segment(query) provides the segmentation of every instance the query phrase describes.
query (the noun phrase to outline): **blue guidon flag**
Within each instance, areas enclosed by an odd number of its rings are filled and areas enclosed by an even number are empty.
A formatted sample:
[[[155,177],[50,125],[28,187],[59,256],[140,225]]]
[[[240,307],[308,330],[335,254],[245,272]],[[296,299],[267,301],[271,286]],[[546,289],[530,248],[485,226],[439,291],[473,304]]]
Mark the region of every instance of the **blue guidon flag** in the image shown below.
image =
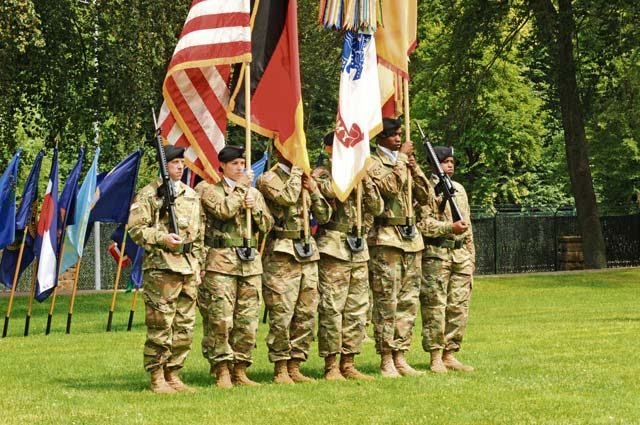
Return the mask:
[[[36,293],[35,296],[38,301],[42,301],[47,298],[53,289],[57,284],[57,251],[58,243],[57,239],[58,235],[57,229],[58,219],[58,154],[57,149],[55,149],[50,174],[41,210],[40,217],[38,224],[35,245],[35,251],[39,261],[38,265]]]

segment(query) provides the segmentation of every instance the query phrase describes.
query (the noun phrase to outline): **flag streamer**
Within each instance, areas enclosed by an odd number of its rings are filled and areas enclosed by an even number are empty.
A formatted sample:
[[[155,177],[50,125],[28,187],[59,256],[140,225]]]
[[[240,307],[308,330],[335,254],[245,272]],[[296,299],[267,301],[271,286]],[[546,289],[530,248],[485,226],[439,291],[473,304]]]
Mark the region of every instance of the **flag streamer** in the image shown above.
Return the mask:
[[[382,25],[382,18],[381,11],[383,0],[321,0],[319,10],[319,23],[326,28],[338,31],[364,31],[374,33],[377,29],[378,25]]]

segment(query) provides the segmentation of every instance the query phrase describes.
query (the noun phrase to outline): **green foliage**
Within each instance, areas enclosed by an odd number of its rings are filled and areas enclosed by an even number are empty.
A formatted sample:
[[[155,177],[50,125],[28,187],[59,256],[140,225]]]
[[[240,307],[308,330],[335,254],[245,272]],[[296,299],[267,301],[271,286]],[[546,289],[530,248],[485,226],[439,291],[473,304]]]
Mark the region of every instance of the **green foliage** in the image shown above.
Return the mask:
[[[23,175],[37,149],[60,146],[60,179],[64,179],[77,157],[78,147],[85,146],[89,155],[97,144],[102,147],[100,170],[108,170],[133,150],[143,148],[145,152],[140,172],[141,185],[155,177],[154,154],[149,140],[152,133],[151,107],[159,108],[162,101],[161,89],[166,69],[189,7],[189,2],[135,0],[89,1],[6,0],[0,6],[0,165],[4,166],[19,146],[27,149],[22,164]],[[411,113],[437,142],[454,146],[458,153],[457,178],[465,184],[474,204],[565,204],[571,198],[552,54],[533,25],[530,2],[488,2],[481,0],[419,1],[419,48],[411,58]],[[640,8],[635,0],[574,0],[578,81],[584,106],[593,177],[600,202],[623,203],[638,197],[640,174],[638,119],[640,115],[639,28]],[[337,103],[342,35],[317,26],[317,0],[298,0],[300,62],[307,142],[312,163],[322,150],[322,136],[334,126]],[[242,129],[230,126],[230,140],[244,137]],[[256,149],[265,149],[269,141],[254,135]],[[611,157],[625,158],[612,164]]]
[[[110,294],[80,294],[75,305],[71,335],[63,334],[69,297],[58,296],[51,335],[43,335],[49,303],[35,304],[29,337],[22,336],[26,303],[25,297],[16,298],[8,337],[0,341],[3,358],[0,367],[4,392],[0,402],[3,425],[79,423],[90,424],[210,423],[215,424],[440,424],[634,424],[640,422],[636,358],[640,345],[637,336],[637,294],[640,269],[628,269],[603,272],[476,278],[469,323],[459,358],[477,368],[473,374],[452,373],[414,378],[384,379],[379,375],[379,360],[372,342],[365,343],[361,354],[356,357],[358,368],[375,376],[374,382],[330,382],[320,379],[316,383],[281,386],[270,383],[273,365],[268,362],[265,341],[267,326],[260,324],[253,364],[248,374],[263,385],[222,391],[212,386],[209,367],[199,350],[202,333],[201,319],[197,319],[192,351],[181,374],[186,383],[197,388],[197,393],[162,396],[151,394],[141,360],[144,337],[144,307],[139,296],[132,332],[125,331],[132,294],[118,293],[113,332],[105,333]],[[423,371],[428,367],[428,356],[420,346],[420,333],[416,325],[412,348],[407,355],[409,362]],[[302,370],[319,379],[324,367],[315,345]]]

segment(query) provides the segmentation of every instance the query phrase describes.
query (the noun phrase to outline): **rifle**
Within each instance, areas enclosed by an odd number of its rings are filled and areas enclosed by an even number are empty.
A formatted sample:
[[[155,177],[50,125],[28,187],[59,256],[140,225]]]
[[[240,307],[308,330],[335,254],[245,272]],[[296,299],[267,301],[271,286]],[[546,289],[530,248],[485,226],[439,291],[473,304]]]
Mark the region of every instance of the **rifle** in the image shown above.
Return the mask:
[[[164,152],[162,139],[156,118],[154,110],[152,108],[152,113],[154,121],[155,130],[156,134],[155,135],[154,144],[158,158],[161,178],[163,183],[158,189],[158,193],[163,199],[163,204],[160,211],[160,218],[161,218],[168,214],[169,226],[171,232],[179,236],[179,233],[175,211],[175,200],[176,198],[173,187],[171,184],[168,172],[166,157]]]
[[[450,178],[442,169],[439,161],[433,147],[419,124],[416,122],[418,128],[420,132],[425,150],[429,161],[435,168],[435,174],[438,178],[439,181],[435,188],[436,194],[443,193],[443,201],[440,205],[440,212],[443,212],[447,202],[449,203],[454,223],[464,219],[460,210],[455,200],[455,193],[456,191]]]

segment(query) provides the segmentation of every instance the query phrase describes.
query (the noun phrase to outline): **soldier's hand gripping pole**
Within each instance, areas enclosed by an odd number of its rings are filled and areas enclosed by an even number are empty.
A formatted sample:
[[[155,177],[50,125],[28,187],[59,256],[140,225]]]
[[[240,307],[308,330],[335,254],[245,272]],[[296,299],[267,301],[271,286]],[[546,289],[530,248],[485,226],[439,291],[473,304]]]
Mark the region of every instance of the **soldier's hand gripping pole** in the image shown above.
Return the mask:
[[[436,193],[443,193],[443,204],[439,207],[443,210],[447,201],[449,204],[451,209],[452,217],[454,222],[464,220],[464,218],[455,200],[455,191],[456,191],[450,178],[442,169],[438,158],[433,147],[419,124],[416,122],[418,128],[420,132],[428,160],[434,168],[439,181],[436,187]]]
[[[178,236],[179,233],[175,211],[175,201],[176,197],[169,177],[166,158],[163,146],[162,137],[160,133],[160,129],[157,122],[154,110],[152,108],[152,113],[154,121],[155,131],[154,146],[158,157],[160,173],[163,183],[159,190],[160,195],[163,197],[163,206],[161,210],[161,218],[167,213],[168,217],[170,231]]]

